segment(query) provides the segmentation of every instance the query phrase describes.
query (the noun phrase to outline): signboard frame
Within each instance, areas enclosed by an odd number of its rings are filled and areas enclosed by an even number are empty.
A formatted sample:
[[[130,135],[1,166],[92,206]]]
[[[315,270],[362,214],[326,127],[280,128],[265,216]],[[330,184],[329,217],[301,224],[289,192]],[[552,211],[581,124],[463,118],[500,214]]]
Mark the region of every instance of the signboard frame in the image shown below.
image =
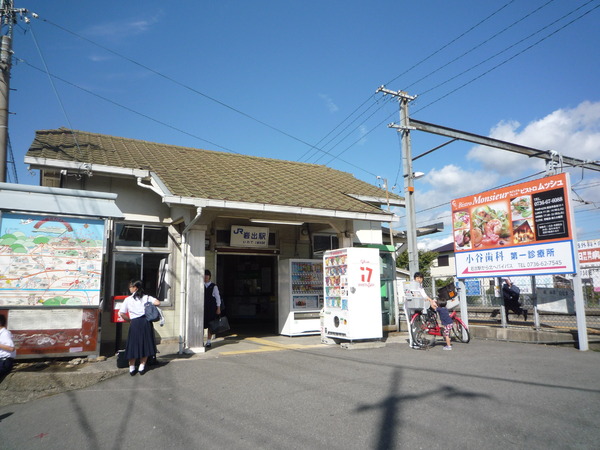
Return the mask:
[[[574,228],[571,216],[571,206],[569,197],[570,185],[568,174],[564,173],[456,199],[451,202],[456,272],[458,278],[573,274],[578,270],[574,246]]]

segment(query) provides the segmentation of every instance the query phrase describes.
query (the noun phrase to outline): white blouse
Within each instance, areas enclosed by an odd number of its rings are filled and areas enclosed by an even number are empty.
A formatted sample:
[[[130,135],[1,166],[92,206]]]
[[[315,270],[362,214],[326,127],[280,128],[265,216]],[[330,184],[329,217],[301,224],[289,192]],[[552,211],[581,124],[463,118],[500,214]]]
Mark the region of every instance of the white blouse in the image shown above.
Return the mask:
[[[5,345],[10,347],[14,347],[14,343],[13,341],[11,332],[6,328],[2,328],[0,331],[0,344]],[[15,358],[17,352],[14,350],[11,352],[0,348],[0,358],[4,359],[5,358]]]
[[[150,296],[145,295],[141,298],[137,298],[130,294],[123,302],[120,308],[120,313],[129,313],[130,320],[141,317],[145,315],[145,308],[144,306],[147,301],[153,303],[156,299]]]

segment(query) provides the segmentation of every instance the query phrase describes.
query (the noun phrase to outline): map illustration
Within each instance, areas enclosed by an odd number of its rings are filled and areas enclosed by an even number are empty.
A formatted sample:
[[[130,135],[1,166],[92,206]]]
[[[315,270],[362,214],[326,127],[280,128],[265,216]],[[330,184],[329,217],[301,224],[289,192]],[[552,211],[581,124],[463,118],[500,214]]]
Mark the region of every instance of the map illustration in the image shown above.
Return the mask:
[[[0,306],[99,306],[104,245],[104,221],[97,219],[19,214],[2,214],[0,224]]]

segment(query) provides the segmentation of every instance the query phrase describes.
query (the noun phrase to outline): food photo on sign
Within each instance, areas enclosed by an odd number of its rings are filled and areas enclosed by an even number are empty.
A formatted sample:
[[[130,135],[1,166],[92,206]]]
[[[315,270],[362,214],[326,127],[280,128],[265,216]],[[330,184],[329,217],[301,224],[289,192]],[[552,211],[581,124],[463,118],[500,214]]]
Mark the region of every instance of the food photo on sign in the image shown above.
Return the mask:
[[[506,202],[494,203],[477,207],[473,209],[471,216],[471,239],[473,248],[486,247],[502,245],[509,243],[511,233],[510,222],[508,218],[508,210]]]

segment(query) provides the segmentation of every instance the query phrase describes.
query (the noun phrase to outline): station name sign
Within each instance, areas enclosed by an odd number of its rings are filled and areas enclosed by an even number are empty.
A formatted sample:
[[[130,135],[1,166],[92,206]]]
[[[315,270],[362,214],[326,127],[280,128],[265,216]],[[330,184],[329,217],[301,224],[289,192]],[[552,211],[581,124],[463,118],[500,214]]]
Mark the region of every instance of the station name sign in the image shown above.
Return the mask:
[[[254,227],[242,225],[234,225],[231,227],[230,244],[233,247],[241,247],[264,248],[268,247],[269,233],[269,227]]]

